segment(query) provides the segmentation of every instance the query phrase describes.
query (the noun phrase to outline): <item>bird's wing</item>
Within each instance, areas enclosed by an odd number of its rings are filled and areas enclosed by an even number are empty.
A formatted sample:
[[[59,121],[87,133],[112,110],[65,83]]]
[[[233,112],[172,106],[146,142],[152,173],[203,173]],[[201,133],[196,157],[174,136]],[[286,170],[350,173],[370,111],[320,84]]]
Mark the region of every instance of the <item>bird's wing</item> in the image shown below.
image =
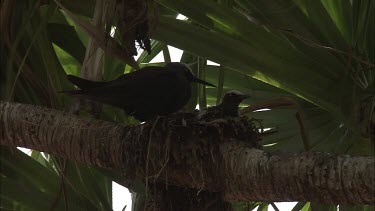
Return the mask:
[[[165,68],[156,66],[148,66],[130,73],[119,76],[119,77],[111,82],[117,82],[121,83],[122,81],[133,80],[138,80],[141,78],[146,77],[152,75],[163,74],[161,73],[165,72]],[[148,71],[152,71],[153,74],[149,74],[150,72]]]
[[[176,96],[180,92],[181,82],[174,73],[168,72],[164,70],[160,71],[150,70],[155,72],[151,75],[144,75],[138,78],[134,77],[120,83],[112,84],[105,86],[105,88],[112,89],[120,91],[127,90],[126,93],[120,94],[127,97],[125,98],[133,99],[134,101],[144,101],[150,102],[160,100],[170,100],[170,97]],[[114,91],[114,95],[115,93],[118,91]],[[136,103],[140,105],[140,102]]]
[[[173,72],[164,70],[166,68],[158,67],[146,67],[142,69],[132,73],[123,75],[112,81],[107,83],[105,86],[100,87],[101,90],[105,90],[107,89],[112,90],[125,91],[127,96],[132,95],[136,93],[140,94],[143,96],[148,96],[153,95],[154,89],[157,89],[163,91],[168,91],[169,87],[173,87],[173,83],[177,78],[177,74]]]
[[[152,88],[146,89],[142,89],[138,90],[137,95],[135,95],[128,101],[124,104],[128,107],[123,109],[129,112],[129,114],[134,116],[138,119],[142,120],[146,120],[157,115],[164,115],[179,110],[187,101],[190,96],[190,86],[189,81],[179,80],[172,74],[160,74],[157,80],[152,80],[148,81],[147,86]]]
[[[158,100],[168,100],[166,99],[161,99],[161,95],[163,98],[175,95],[177,91],[174,87],[180,85],[175,82],[177,79],[175,74],[162,68],[156,68],[152,67],[139,70],[133,73],[121,76],[113,81],[107,82],[100,86],[86,90],[81,93],[83,97],[87,96],[87,98],[98,101],[114,105],[118,107],[126,107],[129,109]],[[145,71],[152,71],[152,75],[151,73]]]

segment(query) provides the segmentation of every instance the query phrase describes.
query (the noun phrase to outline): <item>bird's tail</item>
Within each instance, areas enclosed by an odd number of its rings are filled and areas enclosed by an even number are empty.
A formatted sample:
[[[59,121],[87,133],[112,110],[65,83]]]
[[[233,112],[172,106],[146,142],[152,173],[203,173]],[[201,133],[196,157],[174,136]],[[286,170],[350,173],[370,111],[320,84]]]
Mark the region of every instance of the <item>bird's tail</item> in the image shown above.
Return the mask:
[[[90,89],[94,88],[99,87],[105,84],[105,82],[103,82],[91,81],[86,79],[80,78],[76,76],[70,75],[68,75],[67,78],[69,81],[81,89],[85,90],[86,89]]]

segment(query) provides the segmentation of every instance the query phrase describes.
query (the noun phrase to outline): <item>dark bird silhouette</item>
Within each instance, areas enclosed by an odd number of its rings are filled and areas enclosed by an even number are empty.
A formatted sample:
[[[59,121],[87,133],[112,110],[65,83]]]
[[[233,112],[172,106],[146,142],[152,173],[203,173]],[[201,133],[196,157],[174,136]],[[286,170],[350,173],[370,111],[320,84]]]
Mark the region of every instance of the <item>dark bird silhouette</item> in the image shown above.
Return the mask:
[[[68,74],[68,79],[82,90],[67,91],[66,93],[71,95],[96,101],[112,105],[123,109],[127,114],[132,116],[141,121],[145,121],[158,115],[167,115],[179,110],[187,103],[191,96],[191,83],[195,82],[215,87],[214,85],[195,77],[192,71],[186,64],[180,63],[169,63],[163,67],[153,66],[146,67],[128,74],[123,75],[112,81],[104,82],[96,82],[76,77]]]
[[[235,90],[229,90],[224,96],[222,101],[219,105],[210,107],[206,109],[201,111],[198,115],[198,119],[203,119],[209,121],[226,117],[238,117],[240,116],[239,111],[239,105],[242,101],[251,96],[242,93],[242,92]]]

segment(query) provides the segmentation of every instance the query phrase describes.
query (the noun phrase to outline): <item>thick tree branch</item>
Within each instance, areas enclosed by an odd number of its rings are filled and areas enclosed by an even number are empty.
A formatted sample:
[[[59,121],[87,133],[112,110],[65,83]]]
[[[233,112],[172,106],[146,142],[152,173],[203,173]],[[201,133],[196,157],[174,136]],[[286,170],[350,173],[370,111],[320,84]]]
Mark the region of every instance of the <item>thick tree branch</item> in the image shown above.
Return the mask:
[[[125,126],[108,122],[74,116],[55,110],[13,103],[6,103],[0,102],[0,144],[11,146],[21,146],[47,152],[54,155],[102,167],[110,168],[121,173],[127,178],[135,178],[146,179],[153,183],[165,183],[222,193],[226,200],[257,201],[316,201],[321,203],[340,204],[375,204],[375,187],[374,157],[342,155],[336,155],[312,152],[294,155],[271,155],[257,148],[258,136],[252,122],[245,118],[219,120],[207,123],[197,122],[188,122],[186,126],[182,118],[159,118],[149,123],[135,126]]]

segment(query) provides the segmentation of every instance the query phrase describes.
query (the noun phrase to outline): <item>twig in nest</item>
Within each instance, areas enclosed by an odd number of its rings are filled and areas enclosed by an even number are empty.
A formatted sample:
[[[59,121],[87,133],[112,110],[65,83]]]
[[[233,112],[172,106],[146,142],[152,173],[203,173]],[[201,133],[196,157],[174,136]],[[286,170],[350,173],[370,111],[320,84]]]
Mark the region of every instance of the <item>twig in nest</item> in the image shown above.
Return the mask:
[[[200,169],[201,173],[202,183],[200,188],[197,193],[197,197],[202,190],[203,192],[203,190],[205,186],[205,182],[204,178],[203,169],[202,158],[200,161]]]
[[[152,134],[158,121],[159,121],[160,117],[158,116],[153,124],[151,129],[150,130],[149,137],[149,141],[147,150],[146,165],[146,191],[145,196],[146,194],[146,201],[148,197],[148,174],[149,160],[149,156],[151,148],[151,146]]]
[[[152,176],[148,176],[145,178],[154,178],[155,180],[160,176],[161,172],[162,172],[169,161],[169,144],[166,149],[165,156],[165,160],[161,168],[158,172],[158,173]],[[147,173],[146,174],[147,176]]]

